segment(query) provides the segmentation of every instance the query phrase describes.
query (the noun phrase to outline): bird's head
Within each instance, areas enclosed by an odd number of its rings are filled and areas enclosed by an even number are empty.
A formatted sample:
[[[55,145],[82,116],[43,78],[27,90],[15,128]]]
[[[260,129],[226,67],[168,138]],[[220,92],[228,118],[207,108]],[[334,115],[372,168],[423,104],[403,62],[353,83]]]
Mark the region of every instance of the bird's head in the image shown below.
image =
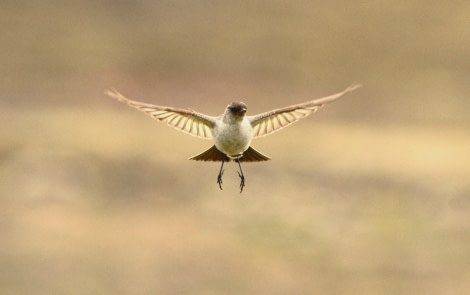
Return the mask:
[[[242,119],[245,115],[247,110],[247,107],[245,103],[241,102],[233,102],[227,106],[227,110],[232,114],[237,117],[241,117]]]

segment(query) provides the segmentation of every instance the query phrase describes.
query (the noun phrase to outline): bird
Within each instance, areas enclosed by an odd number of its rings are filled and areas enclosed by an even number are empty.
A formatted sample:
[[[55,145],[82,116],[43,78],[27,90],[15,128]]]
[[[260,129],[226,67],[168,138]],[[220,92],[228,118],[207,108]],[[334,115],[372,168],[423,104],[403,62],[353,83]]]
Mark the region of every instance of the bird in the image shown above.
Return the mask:
[[[205,139],[213,140],[214,144],[206,151],[189,158],[189,160],[222,162],[217,178],[218,187],[222,190],[222,179],[224,171],[224,162],[235,161],[239,167],[238,175],[240,179],[240,194],[245,186],[245,177],[241,166],[241,162],[258,162],[271,160],[271,158],[254,149],[251,145],[253,139],[269,135],[282,129],[310,115],[326,104],[330,103],[359,88],[361,84],[353,84],[341,92],[324,97],[280,108],[250,116],[246,115],[248,109],[246,103],[235,101],[229,104],[221,116],[210,116],[191,109],[184,109],[150,104],[129,99],[114,89],[107,90],[105,94],[142,112],[153,118],[189,135]]]

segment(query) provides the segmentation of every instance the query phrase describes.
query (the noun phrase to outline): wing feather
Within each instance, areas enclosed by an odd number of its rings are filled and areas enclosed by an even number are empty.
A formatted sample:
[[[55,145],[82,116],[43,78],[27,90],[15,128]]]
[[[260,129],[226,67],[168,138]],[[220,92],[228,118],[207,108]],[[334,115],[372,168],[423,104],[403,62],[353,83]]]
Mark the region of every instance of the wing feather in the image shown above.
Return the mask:
[[[259,137],[268,135],[280,130],[299,120],[308,116],[326,104],[336,100],[348,93],[362,86],[357,84],[349,87],[343,91],[329,96],[313,100],[307,102],[276,109],[271,111],[248,117],[248,119],[253,127],[254,137]]]
[[[212,139],[213,137],[212,131],[215,125],[217,117],[208,116],[191,110],[181,109],[170,107],[154,105],[130,100],[115,90],[109,90],[104,93],[113,98],[145,113],[151,117],[168,125],[176,129],[191,135],[206,139]]]

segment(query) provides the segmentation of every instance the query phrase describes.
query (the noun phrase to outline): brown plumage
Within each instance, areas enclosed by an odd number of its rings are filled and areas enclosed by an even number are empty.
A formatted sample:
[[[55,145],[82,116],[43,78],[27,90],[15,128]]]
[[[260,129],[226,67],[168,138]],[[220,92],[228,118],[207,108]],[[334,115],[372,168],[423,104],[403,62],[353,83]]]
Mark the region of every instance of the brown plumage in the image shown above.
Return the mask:
[[[334,101],[357,88],[361,85],[352,85],[343,91],[329,96],[277,109],[252,116],[246,116],[247,106],[242,102],[232,102],[221,116],[209,116],[190,109],[183,109],[149,104],[130,100],[115,90],[107,91],[107,95],[145,113],[153,118],[190,135],[205,139],[214,139],[215,145],[202,153],[190,158],[190,160],[203,161],[221,161],[222,165],[217,179],[218,185],[222,188],[223,163],[232,160],[236,161],[240,168],[239,175],[241,179],[240,187],[243,191],[244,183],[244,177],[241,168],[240,162],[253,162],[270,160],[270,158],[255,150],[251,145],[252,139],[272,134],[308,116],[326,104]]]

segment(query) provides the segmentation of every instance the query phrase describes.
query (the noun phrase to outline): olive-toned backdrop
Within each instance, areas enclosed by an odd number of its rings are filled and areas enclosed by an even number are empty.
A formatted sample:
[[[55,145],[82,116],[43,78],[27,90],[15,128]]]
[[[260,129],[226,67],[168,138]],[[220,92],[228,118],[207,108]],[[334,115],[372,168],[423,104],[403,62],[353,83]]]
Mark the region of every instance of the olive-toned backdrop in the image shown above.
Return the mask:
[[[0,8],[0,294],[464,294],[470,291],[470,4],[464,1],[211,1],[1,1]],[[240,196],[235,164],[226,165],[223,192],[216,183],[219,164],[190,162],[186,160],[210,146],[211,142],[184,135],[102,94],[111,87],[136,100],[193,109],[215,116],[233,100],[244,100],[252,114],[338,92],[356,81],[365,86],[282,132],[254,141],[253,146],[274,159],[270,162],[244,165],[246,188]]]

